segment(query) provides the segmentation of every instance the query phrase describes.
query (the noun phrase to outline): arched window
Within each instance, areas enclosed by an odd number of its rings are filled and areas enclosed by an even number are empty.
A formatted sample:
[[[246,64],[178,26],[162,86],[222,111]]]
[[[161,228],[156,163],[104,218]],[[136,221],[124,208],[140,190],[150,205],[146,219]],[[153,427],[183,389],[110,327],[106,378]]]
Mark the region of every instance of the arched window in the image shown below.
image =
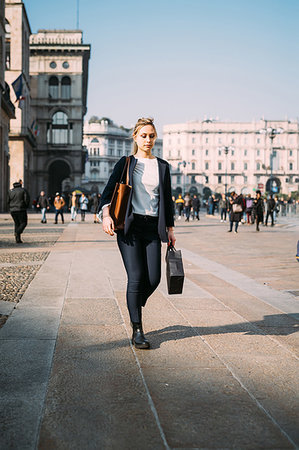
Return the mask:
[[[91,143],[98,143],[99,142],[97,138],[93,138],[91,141]]]
[[[61,95],[62,99],[70,99],[71,97],[71,81],[70,77],[66,76],[64,76],[61,81]]]
[[[54,99],[58,98],[59,85],[58,78],[55,76],[51,76],[49,80],[49,97]]]
[[[52,122],[48,126],[47,138],[47,142],[53,144],[72,144],[72,139],[73,129],[72,124],[69,123],[67,114],[61,111],[57,111],[52,118]]]
[[[97,169],[93,169],[91,172],[91,179],[93,180],[97,180],[99,176],[99,171]]]

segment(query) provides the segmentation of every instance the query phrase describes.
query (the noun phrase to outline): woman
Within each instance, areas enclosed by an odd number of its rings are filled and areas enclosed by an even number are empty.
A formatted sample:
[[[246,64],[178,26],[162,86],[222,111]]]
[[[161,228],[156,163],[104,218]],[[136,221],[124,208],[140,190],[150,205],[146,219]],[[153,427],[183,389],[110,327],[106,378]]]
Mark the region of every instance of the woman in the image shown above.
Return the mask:
[[[86,212],[88,209],[88,199],[83,192],[82,194],[79,201],[80,202],[81,220],[81,221],[85,221],[85,216]]]
[[[239,222],[240,222],[243,215],[243,209],[244,209],[242,196],[241,195],[237,196],[238,195],[234,192],[233,192],[230,199],[229,206],[230,230],[229,228],[228,232],[232,232],[233,228],[233,223],[235,223],[235,228],[234,232],[238,234],[238,230]]]
[[[228,209],[228,202],[225,194],[222,194],[219,204],[220,211],[221,217],[221,222],[226,222],[226,218]]]
[[[168,163],[162,159],[154,157],[151,152],[158,134],[151,118],[143,118],[138,120],[133,131],[134,148],[133,154],[130,158],[129,183],[132,187],[126,213],[124,230],[117,230],[117,241],[128,277],[127,290],[127,304],[133,329],[132,342],[138,349],[148,349],[150,345],[143,332],[142,321],[142,309],[145,305],[148,298],[155,290],[160,282],[161,272],[161,241],[175,244],[173,212],[171,190],[170,172]],[[115,166],[112,174],[102,194],[99,209],[103,209],[103,230],[112,237],[114,233],[114,224],[109,212],[109,206],[116,182],[119,181],[126,162],[126,157],[122,157]]]

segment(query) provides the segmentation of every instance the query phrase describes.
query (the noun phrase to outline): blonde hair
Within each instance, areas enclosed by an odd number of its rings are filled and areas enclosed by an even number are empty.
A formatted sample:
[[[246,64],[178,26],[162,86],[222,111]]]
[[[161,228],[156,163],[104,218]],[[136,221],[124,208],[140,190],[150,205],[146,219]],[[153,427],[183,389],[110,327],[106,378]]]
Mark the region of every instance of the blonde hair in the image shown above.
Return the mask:
[[[154,119],[152,118],[140,118],[135,125],[134,129],[133,130],[132,136],[135,137],[140,129],[145,126],[149,125],[153,127],[156,136],[157,138],[157,132],[154,123]],[[138,147],[135,141],[134,142],[133,151],[133,155],[135,155],[137,153],[138,149]]]

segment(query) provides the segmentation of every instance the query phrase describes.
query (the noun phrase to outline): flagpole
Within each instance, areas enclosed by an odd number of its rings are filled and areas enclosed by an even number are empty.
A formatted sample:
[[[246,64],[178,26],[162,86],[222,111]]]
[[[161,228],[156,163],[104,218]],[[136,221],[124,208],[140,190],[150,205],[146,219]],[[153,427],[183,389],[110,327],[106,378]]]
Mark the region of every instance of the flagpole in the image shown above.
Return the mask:
[[[79,27],[79,0],[77,0],[77,21],[76,28],[78,31]]]

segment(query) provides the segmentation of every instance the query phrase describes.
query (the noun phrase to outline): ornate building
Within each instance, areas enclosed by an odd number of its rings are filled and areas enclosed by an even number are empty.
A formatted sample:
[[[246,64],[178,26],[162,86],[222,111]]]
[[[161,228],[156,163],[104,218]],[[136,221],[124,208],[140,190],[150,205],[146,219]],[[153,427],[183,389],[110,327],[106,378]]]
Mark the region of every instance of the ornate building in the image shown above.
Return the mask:
[[[5,81],[5,65],[6,47],[8,51],[10,44],[8,37],[6,42],[5,35],[7,34],[10,38],[10,30],[5,18],[5,5],[3,1],[0,4],[0,211],[4,211],[6,208],[6,203],[7,193],[9,189],[9,150],[8,137],[9,133],[10,119],[15,118],[15,108],[10,99],[10,89],[8,85]]]
[[[10,121],[9,144],[9,156],[10,184],[22,178],[25,187],[32,192],[33,168],[33,152],[35,145],[35,139],[31,129],[32,118],[31,115],[31,104],[29,70],[29,37],[31,32],[29,23],[24,4],[21,0],[5,0],[5,11],[6,33],[5,37],[6,45],[5,63],[6,63],[5,79],[10,87],[12,102],[16,105],[15,114],[15,118]]]
[[[85,151],[82,145],[83,133],[83,119],[86,111],[88,76],[88,69],[90,54],[90,45],[84,44],[82,30],[40,30],[35,34],[30,36],[30,70],[32,103],[34,119],[32,128],[37,140],[37,147],[34,153],[34,188],[35,196],[42,188],[49,195],[53,195],[57,191],[66,191],[80,185],[85,162]]]
[[[87,150],[88,155],[85,169],[84,186],[92,192],[102,192],[112,172],[114,166],[119,159],[123,156],[131,155],[133,147],[132,130],[122,127],[117,126],[110,118],[100,118],[94,117],[84,124],[84,138],[83,143]],[[161,139],[157,139],[152,153],[159,157],[163,155]]]
[[[206,197],[212,192],[217,193],[236,191],[238,193],[252,193],[258,188],[264,192],[269,192],[272,183],[274,193],[288,193],[299,190],[299,122],[284,120],[262,120],[255,122],[218,122],[209,120],[163,126],[163,140],[164,156],[172,166],[172,186],[175,194],[188,191],[193,194],[198,193]],[[280,132],[271,139],[269,135],[270,128]]]

